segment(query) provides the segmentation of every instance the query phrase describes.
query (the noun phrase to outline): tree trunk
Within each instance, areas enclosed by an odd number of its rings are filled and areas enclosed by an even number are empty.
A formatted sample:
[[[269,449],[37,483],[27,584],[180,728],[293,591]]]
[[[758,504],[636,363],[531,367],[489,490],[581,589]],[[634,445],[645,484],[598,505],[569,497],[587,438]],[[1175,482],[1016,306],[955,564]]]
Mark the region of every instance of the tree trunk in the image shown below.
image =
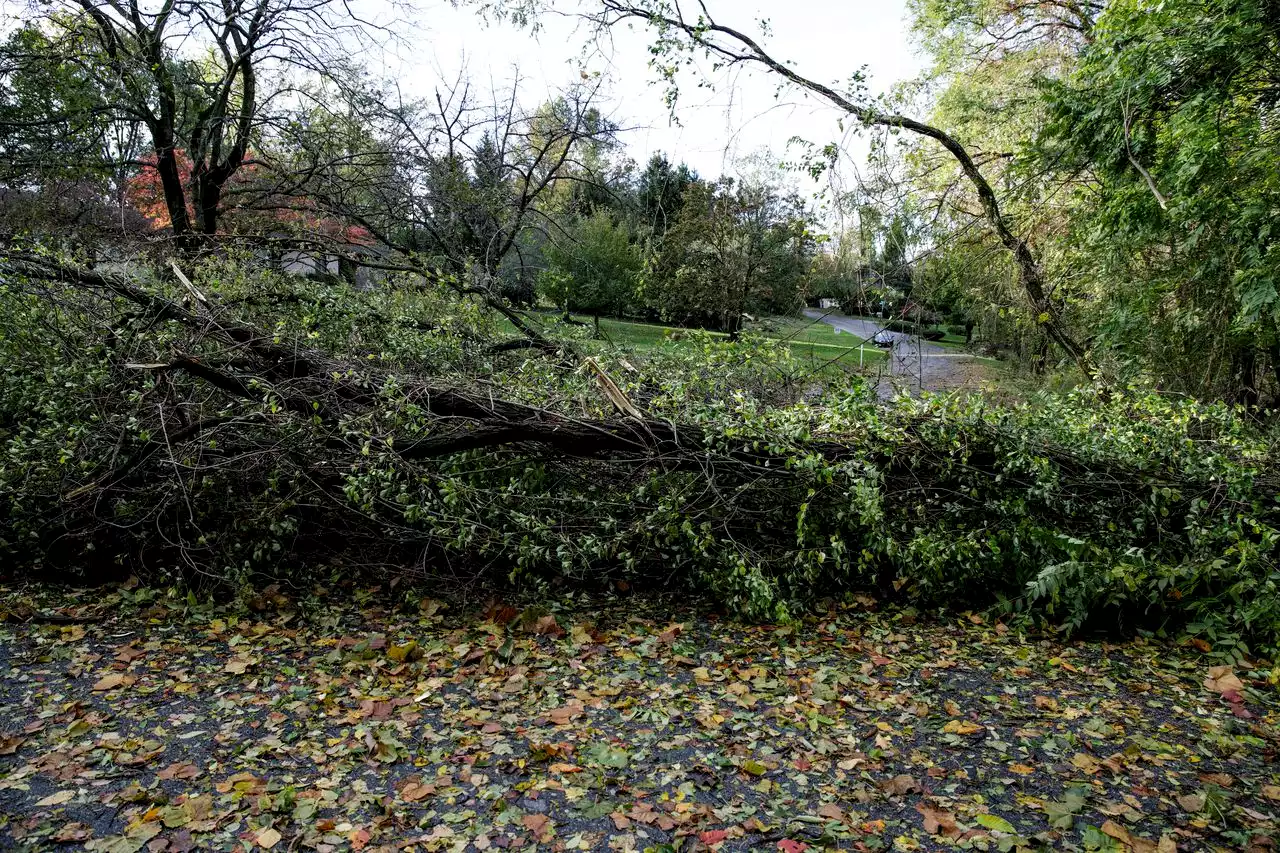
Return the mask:
[[[156,169],[160,178],[173,235],[181,248],[190,241],[192,230],[186,203],[186,193],[181,176],[175,148],[170,144],[166,147],[157,147]]]
[[[1234,352],[1232,357],[1236,384],[1235,394],[1237,402],[1247,407],[1256,407],[1259,400],[1259,394],[1257,386],[1257,352],[1251,344],[1247,344]]]
[[[214,236],[217,232],[218,224],[218,213],[222,189],[221,185],[202,163],[196,163],[193,172],[193,203],[196,218],[195,229],[201,236]]]
[[[358,266],[354,260],[344,255],[339,255],[338,262],[338,268],[339,276],[349,285],[357,285],[358,279]]]

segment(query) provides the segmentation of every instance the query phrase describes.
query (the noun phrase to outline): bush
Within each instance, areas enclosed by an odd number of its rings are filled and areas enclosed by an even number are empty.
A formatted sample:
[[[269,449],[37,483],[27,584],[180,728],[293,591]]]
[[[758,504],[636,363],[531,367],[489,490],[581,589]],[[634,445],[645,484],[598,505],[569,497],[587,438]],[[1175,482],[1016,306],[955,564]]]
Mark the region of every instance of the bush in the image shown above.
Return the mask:
[[[896,319],[889,319],[882,325],[887,330],[910,335],[917,335],[921,333],[922,327],[913,322]]]

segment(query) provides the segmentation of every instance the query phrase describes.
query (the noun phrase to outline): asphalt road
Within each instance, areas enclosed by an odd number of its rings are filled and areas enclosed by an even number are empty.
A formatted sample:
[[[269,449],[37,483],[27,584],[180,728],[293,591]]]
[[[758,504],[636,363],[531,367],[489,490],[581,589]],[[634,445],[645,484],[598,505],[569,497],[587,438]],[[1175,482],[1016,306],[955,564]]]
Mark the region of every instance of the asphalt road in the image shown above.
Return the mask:
[[[884,330],[878,321],[832,313],[817,309],[807,309],[804,316],[823,321],[854,338],[849,343],[854,345],[863,340],[891,340],[893,344],[881,377],[888,380],[880,383],[881,393],[890,393],[896,386],[915,390],[944,391],[978,386],[984,377],[982,361],[966,353],[925,341],[917,336]]]

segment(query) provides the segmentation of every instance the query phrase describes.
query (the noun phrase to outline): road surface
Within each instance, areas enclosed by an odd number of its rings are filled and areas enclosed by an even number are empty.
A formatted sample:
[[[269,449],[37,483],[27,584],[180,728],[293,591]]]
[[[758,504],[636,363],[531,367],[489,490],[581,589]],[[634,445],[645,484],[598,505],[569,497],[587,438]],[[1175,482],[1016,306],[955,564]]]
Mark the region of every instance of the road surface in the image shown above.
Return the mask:
[[[892,394],[895,389],[942,391],[979,387],[987,373],[983,360],[960,351],[922,340],[918,336],[884,330],[880,322],[816,309],[806,309],[805,317],[827,323],[839,331],[856,338],[849,343],[854,346],[860,341],[893,340],[893,348],[886,350],[888,358],[882,370],[878,387],[882,395]]]

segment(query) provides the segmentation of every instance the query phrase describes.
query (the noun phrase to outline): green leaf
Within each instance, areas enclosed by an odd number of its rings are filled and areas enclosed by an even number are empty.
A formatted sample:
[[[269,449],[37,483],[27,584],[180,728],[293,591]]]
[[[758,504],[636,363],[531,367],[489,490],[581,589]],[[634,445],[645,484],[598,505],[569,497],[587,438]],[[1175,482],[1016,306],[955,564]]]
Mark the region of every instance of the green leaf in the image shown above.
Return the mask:
[[[630,765],[630,755],[625,751],[607,744],[602,743],[591,746],[586,753],[589,760],[598,765],[618,769],[624,769]]]
[[[1000,817],[990,814],[982,814],[977,817],[977,822],[982,826],[990,830],[1012,834],[1017,834],[1016,828],[1007,821]]]

